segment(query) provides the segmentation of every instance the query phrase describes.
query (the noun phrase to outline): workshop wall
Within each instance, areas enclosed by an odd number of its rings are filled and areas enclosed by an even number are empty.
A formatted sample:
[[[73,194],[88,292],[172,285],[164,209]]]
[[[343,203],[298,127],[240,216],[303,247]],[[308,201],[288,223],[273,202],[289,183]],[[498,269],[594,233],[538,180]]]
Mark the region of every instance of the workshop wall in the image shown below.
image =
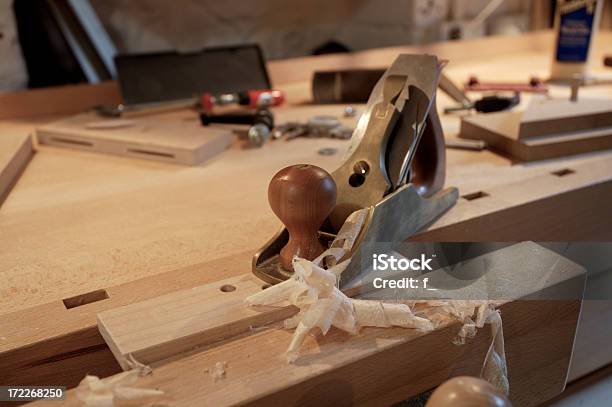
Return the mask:
[[[447,34],[443,25],[450,17],[469,20],[485,6],[488,1],[432,0],[291,0],[260,0],[247,2],[240,0],[213,1],[209,0],[183,0],[179,2],[162,0],[91,0],[93,5],[119,49],[125,52],[140,52],[164,49],[199,49],[206,46],[256,42],[262,46],[267,57],[271,59],[310,55],[330,42],[337,42],[352,50],[405,44],[424,43],[443,39]],[[525,21],[531,2],[522,0],[505,0],[494,15],[517,15]],[[528,25],[520,22],[519,27]]]
[[[209,46],[259,42],[268,59],[288,58],[332,51],[355,50],[407,44],[420,44],[451,39],[479,37],[485,35],[514,34],[533,29],[542,29],[550,26],[553,0],[503,0],[483,24],[473,24],[474,18],[489,4],[496,3],[489,0],[332,0],[258,0],[254,1],[234,0],[217,1],[213,0],[89,0],[119,51],[123,53],[145,52],[171,49],[194,50]],[[14,0],[0,0],[0,92],[21,89],[27,86],[28,80],[15,26],[13,7]],[[612,27],[612,2],[606,2],[601,26],[608,29]],[[49,86],[47,82],[37,86]]]

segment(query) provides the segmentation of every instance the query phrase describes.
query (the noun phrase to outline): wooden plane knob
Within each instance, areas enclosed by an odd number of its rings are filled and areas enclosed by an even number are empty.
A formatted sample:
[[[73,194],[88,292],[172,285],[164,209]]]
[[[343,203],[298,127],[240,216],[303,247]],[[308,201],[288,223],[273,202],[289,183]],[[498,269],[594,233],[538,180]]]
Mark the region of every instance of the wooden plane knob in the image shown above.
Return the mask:
[[[507,397],[496,389],[488,382],[480,378],[465,376],[460,376],[448,380],[442,384],[433,392],[425,407],[513,407]]]
[[[336,198],[336,185],[330,174],[324,170],[314,165],[301,164],[287,167],[279,171],[271,180],[268,190],[268,197],[271,208],[286,227],[289,233],[289,240],[286,246],[280,251],[280,264],[286,271],[293,271],[292,260],[294,255],[310,260],[316,259],[325,249],[318,239],[318,230],[335,206]]]

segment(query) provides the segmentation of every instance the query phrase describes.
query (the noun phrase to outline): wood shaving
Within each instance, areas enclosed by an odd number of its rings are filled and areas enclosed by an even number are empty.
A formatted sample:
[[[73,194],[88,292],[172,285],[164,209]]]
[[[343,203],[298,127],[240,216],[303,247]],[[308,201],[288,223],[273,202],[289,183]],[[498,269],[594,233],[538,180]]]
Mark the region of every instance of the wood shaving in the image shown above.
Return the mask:
[[[212,377],[214,382],[216,382],[225,378],[226,376],[226,372],[227,362],[223,361],[221,362],[216,362],[214,367],[211,369],[206,369],[205,371]]]
[[[146,365],[136,360],[132,354],[131,353],[126,357],[126,362],[131,369],[133,369],[138,370],[139,374],[139,376],[146,376],[152,373],[152,368],[148,365]]]
[[[396,326],[407,328],[411,328],[426,332],[433,330],[434,326],[430,320],[420,317],[414,315],[408,305],[399,303],[389,303],[367,300],[362,300],[352,299],[353,304],[358,323],[361,326],[389,327]]]
[[[312,262],[298,257],[293,258],[294,275],[289,279],[255,294],[245,299],[245,306],[267,305],[280,307],[294,305],[300,309],[299,313],[285,320],[283,325],[288,329],[295,329],[291,342],[285,354],[288,363],[294,362],[299,354],[299,350],[307,335],[317,328],[324,336],[332,326],[352,334],[357,334],[360,327],[390,327],[394,326],[415,329],[425,332],[431,331],[439,324],[450,319],[458,320],[463,324],[452,343],[463,345],[467,339],[475,336],[478,329],[487,324],[491,324],[493,339],[483,365],[481,376],[507,395],[509,390],[501,317],[496,307],[497,303],[492,301],[461,301],[457,300],[413,301],[409,303],[390,303],[381,301],[352,299],[348,297],[338,289],[338,282],[342,273],[349,264],[350,259],[338,263],[352,248],[361,230],[369,209],[362,209],[351,214],[328,249]],[[428,309],[427,318],[413,314],[411,307],[418,304]]]
[[[355,300],[348,297],[338,289],[337,285],[341,273],[346,269],[350,260],[338,263],[341,258],[351,250],[359,234],[369,209],[362,209],[351,214],[332,243],[329,249],[312,262],[298,257],[293,258],[294,275],[289,279],[245,299],[245,305],[250,306],[264,305],[273,306],[282,306],[293,305],[299,308],[301,312],[283,322],[286,328],[296,328],[286,355],[288,361],[293,362],[297,357],[301,346],[308,334],[317,329],[324,335],[334,326],[351,334],[357,334],[360,327],[368,326],[381,327],[398,326],[423,330],[433,330],[433,323],[423,318],[415,316],[407,305],[383,303],[379,301],[363,300]],[[323,264],[329,268],[323,268]]]
[[[485,324],[490,324],[491,328],[492,340],[484,360],[480,376],[506,395],[509,395],[509,385],[502,321],[500,312],[496,307],[501,303],[494,301],[468,301],[450,300],[448,301],[430,301],[424,303],[432,307],[438,307],[445,314],[463,323],[453,343],[457,345],[464,345],[467,339],[475,336],[478,329],[483,328]]]
[[[131,400],[137,400],[154,397],[159,397],[165,393],[161,390],[132,387],[138,380],[139,370],[131,370],[110,377],[103,380],[96,376],[87,375],[79,384],[76,389],[76,397],[80,401],[87,407],[114,407],[116,402]]]
[[[486,318],[486,323],[491,324],[491,331],[493,339],[486,356],[481,373],[481,377],[488,381],[500,391],[509,396],[509,382],[508,377],[502,321],[500,311],[490,308]]]

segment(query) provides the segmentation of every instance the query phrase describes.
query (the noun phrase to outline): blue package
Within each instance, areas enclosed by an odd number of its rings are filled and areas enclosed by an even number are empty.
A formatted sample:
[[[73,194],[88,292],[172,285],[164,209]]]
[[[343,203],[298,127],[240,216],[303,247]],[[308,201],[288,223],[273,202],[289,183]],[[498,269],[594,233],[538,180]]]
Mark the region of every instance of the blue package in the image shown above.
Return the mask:
[[[559,31],[556,55],[556,60],[562,62],[586,62],[587,60],[592,33],[595,14],[596,1],[588,0],[573,0],[561,5]]]

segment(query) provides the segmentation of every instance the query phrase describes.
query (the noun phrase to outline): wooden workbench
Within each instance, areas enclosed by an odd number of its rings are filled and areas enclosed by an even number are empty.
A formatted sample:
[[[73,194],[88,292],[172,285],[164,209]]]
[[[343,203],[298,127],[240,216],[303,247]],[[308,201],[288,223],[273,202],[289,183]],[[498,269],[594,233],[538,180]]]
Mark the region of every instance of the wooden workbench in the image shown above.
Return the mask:
[[[101,310],[248,272],[252,253],[277,230],[279,223],[268,207],[266,191],[269,179],[280,167],[305,161],[332,170],[342,161],[342,154],[323,156],[316,153],[322,147],[346,148],[348,142],[325,139],[300,139],[290,142],[272,142],[259,149],[245,149],[238,141],[227,151],[202,167],[186,167],[41,146],[0,209],[0,378],[0,382],[74,384],[87,372],[105,376],[119,371],[117,365],[95,328],[95,314]],[[612,151],[517,166],[508,159],[488,151],[478,152],[447,150],[447,185],[459,186],[461,196],[483,191],[490,195],[484,200],[464,200],[416,239],[463,240],[612,240],[612,218],[609,211],[612,200]],[[269,63],[273,84],[287,92],[291,106],[278,110],[277,121],[308,117],[317,113],[340,114],[343,106],[308,106],[309,82],[314,69],[387,66],[399,52],[428,52],[452,60],[446,72],[458,82],[475,72],[483,79],[522,80],[531,75],[546,76],[552,41],[551,33],[538,33],[516,38],[496,38],[418,48],[405,47],[362,52],[357,54],[313,57]],[[118,94],[114,82],[97,86],[60,88],[0,97],[0,138],[30,132],[37,124],[99,104],[117,102]],[[93,292],[105,299],[67,310],[62,300]],[[601,35],[595,57],[612,52],[612,32]],[[458,118],[442,118],[447,137],[453,137],[459,128]],[[583,90],[583,94],[612,95],[611,86]],[[495,217],[478,215],[501,203],[503,208]],[[575,171],[572,177],[557,177],[552,172],[568,168]],[[445,95],[439,95],[438,107],[451,103]],[[196,120],[195,114],[185,111],[186,118]],[[559,94],[570,93],[568,89],[558,89]],[[61,102],[49,104],[50,98]]]

